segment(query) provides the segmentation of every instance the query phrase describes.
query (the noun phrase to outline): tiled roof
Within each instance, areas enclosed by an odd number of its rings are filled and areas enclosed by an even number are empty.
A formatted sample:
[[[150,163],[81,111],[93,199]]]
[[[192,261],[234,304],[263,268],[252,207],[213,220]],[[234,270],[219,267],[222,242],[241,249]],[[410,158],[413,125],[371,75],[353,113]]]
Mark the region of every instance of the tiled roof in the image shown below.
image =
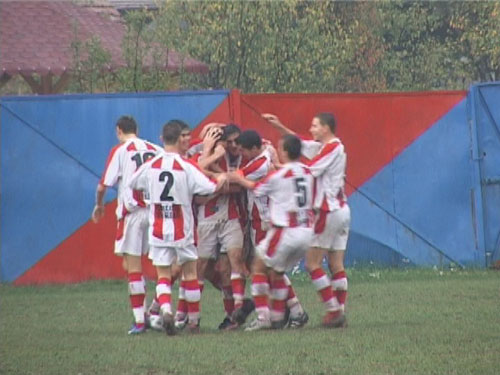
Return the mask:
[[[77,29],[78,40],[84,41],[95,35],[100,37],[102,46],[111,53],[111,61],[109,69],[126,66],[121,49],[122,39],[125,33],[125,26],[121,22],[115,21],[104,15],[66,1],[1,1],[0,6],[0,76],[6,73],[12,76],[21,73],[28,74],[37,73],[43,75],[49,72],[58,75],[71,68],[73,61],[73,52],[70,45],[75,39],[75,24]],[[184,60],[184,67],[186,71],[191,72],[204,73],[208,71],[208,66],[187,56]],[[166,70],[176,71],[181,67],[182,56],[176,52],[170,50],[168,54],[168,63],[164,66]]]

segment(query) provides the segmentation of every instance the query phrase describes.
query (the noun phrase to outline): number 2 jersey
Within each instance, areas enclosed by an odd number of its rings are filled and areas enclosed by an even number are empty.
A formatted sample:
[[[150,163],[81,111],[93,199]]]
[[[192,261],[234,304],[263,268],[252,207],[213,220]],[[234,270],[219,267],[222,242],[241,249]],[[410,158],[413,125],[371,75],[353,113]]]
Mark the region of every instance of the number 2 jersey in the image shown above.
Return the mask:
[[[308,167],[299,162],[289,162],[280,169],[271,173],[263,180],[255,185],[252,193],[257,197],[269,196],[269,213],[271,222],[274,226],[281,227],[299,227],[297,226],[310,227],[312,224],[312,205],[313,183],[314,179]]]
[[[117,145],[111,150],[107,160],[105,169],[100,181],[100,184],[107,187],[118,185],[117,205],[116,214],[119,220],[124,217],[127,212],[131,212],[135,210],[139,207],[146,207],[143,194],[139,191],[131,189],[128,184],[135,171],[146,161],[154,157],[158,152],[162,152],[160,147],[139,138],[134,137],[121,144]]]
[[[130,181],[130,187],[148,193],[149,197],[149,245],[157,247],[182,247],[194,243],[194,234],[195,228],[192,206],[193,194],[208,195],[214,193],[216,189],[216,183],[201,172],[195,164],[175,153],[163,152],[142,166],[133,176]]]

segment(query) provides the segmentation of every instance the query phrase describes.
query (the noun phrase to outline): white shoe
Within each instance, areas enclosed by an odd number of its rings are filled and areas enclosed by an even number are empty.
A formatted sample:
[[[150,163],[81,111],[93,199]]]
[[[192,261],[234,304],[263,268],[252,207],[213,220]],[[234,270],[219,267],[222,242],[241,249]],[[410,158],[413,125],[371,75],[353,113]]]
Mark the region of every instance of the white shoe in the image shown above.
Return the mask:
[[[245,329],[245,331],[253,331],[265,329],[270,329],[271,327],[271,321],[269,320],[264,320],[254,319]]]
[[[175,322],[174,324],[176,329],[181,330],[185,328],[188,322],[188,317],[187,313],[184,317],[180,316],[176,316],[175,318]]]

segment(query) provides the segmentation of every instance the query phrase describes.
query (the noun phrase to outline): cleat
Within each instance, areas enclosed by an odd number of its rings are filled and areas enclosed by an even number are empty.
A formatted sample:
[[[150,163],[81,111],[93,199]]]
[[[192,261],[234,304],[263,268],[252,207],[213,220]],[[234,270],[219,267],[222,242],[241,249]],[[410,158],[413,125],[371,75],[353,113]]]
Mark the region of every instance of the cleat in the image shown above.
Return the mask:
[[[188,322],[188,316],[186,315],[184,316],[176,316],[174,325],[176,329],[181,330],[185,328]]]
[[[269,329],[271,328],[271,324],[270,320],[262,320],[256,319],[252,321],[245,329],[246,332],[261,330],[265,329]]]
[[[197,324],[188,324],[186,327],[185,331],[190,334],[199,334],[200,332],[200,327],[199,323]]]
[[[144,333],[146,330],[145,324],[139,327],[135,324],[133,324],[133,325],[129,331],[128,332],[129,335],[135,335]]]
[[[218,329],[220,330],[224,330],[228,327],[233,324],[228,316],[226,316],[223,321],[219,324]]]
[[[255,305],[252,299],[246,298],[243,301],[243,302],[242,306],[235,310],[232,315],[232,320],[240,325],[243,325],[250,314],[254,311],[255,307]]]
[[[302,327],[308,323],[309,318],[308,314],[304,311],[300,316],[294,318],[290,316],[287,327],[293,329],[301,328]]]
[[[339,310],[334,312],[329,312],[324,316],[322,324],[324,327],[331,328],[342,328],[347,327],[347,323],[345,315]]]
[[[271,329],[276,329],[274,330],[282,329],[286,327],[288,322],[286,321],[288,320],[282,320],[278,321],[271,321]]]
[[[163,327],[165,330],[167,335],[172,336],[176,334],[176,332],[173,315],[169,313],[163,313]]]
[[[230,321],[230,324],[226,326],[223,330],[228,331],[236,330],[240,328],[241,326],[241,325],[235,322]]]

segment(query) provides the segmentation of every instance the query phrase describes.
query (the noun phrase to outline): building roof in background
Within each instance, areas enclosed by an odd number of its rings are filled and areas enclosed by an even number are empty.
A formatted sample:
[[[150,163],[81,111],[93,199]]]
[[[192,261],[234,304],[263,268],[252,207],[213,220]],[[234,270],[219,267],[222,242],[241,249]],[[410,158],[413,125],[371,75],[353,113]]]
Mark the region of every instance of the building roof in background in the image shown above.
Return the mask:
[[[115,10],[100,12],[64,1],[1,1],[0,6],[0,75],[31,74],[36,73],[42,75],[50,73],[57,75],[71,69],[73,61],[73,52],[70,45],[75,39],[75,27],[77,31],[78,40],[85,41],[96,35],[100,38],[102,47],[111,53],[111,62],[108,68],[113,69],[126,66],[121,50],[122,40],[126,30],[125,26],[119,19],[119,13]],[[168,60],[164,65],[165,70],[175,71],[180,69],[183,63],[185,71],[196,73],[205,73],[209,70],[205,64],[189,57],[183,58],[178,52],[168,50]],[[110,13],[116,12],[115,16],[110,17]]]

